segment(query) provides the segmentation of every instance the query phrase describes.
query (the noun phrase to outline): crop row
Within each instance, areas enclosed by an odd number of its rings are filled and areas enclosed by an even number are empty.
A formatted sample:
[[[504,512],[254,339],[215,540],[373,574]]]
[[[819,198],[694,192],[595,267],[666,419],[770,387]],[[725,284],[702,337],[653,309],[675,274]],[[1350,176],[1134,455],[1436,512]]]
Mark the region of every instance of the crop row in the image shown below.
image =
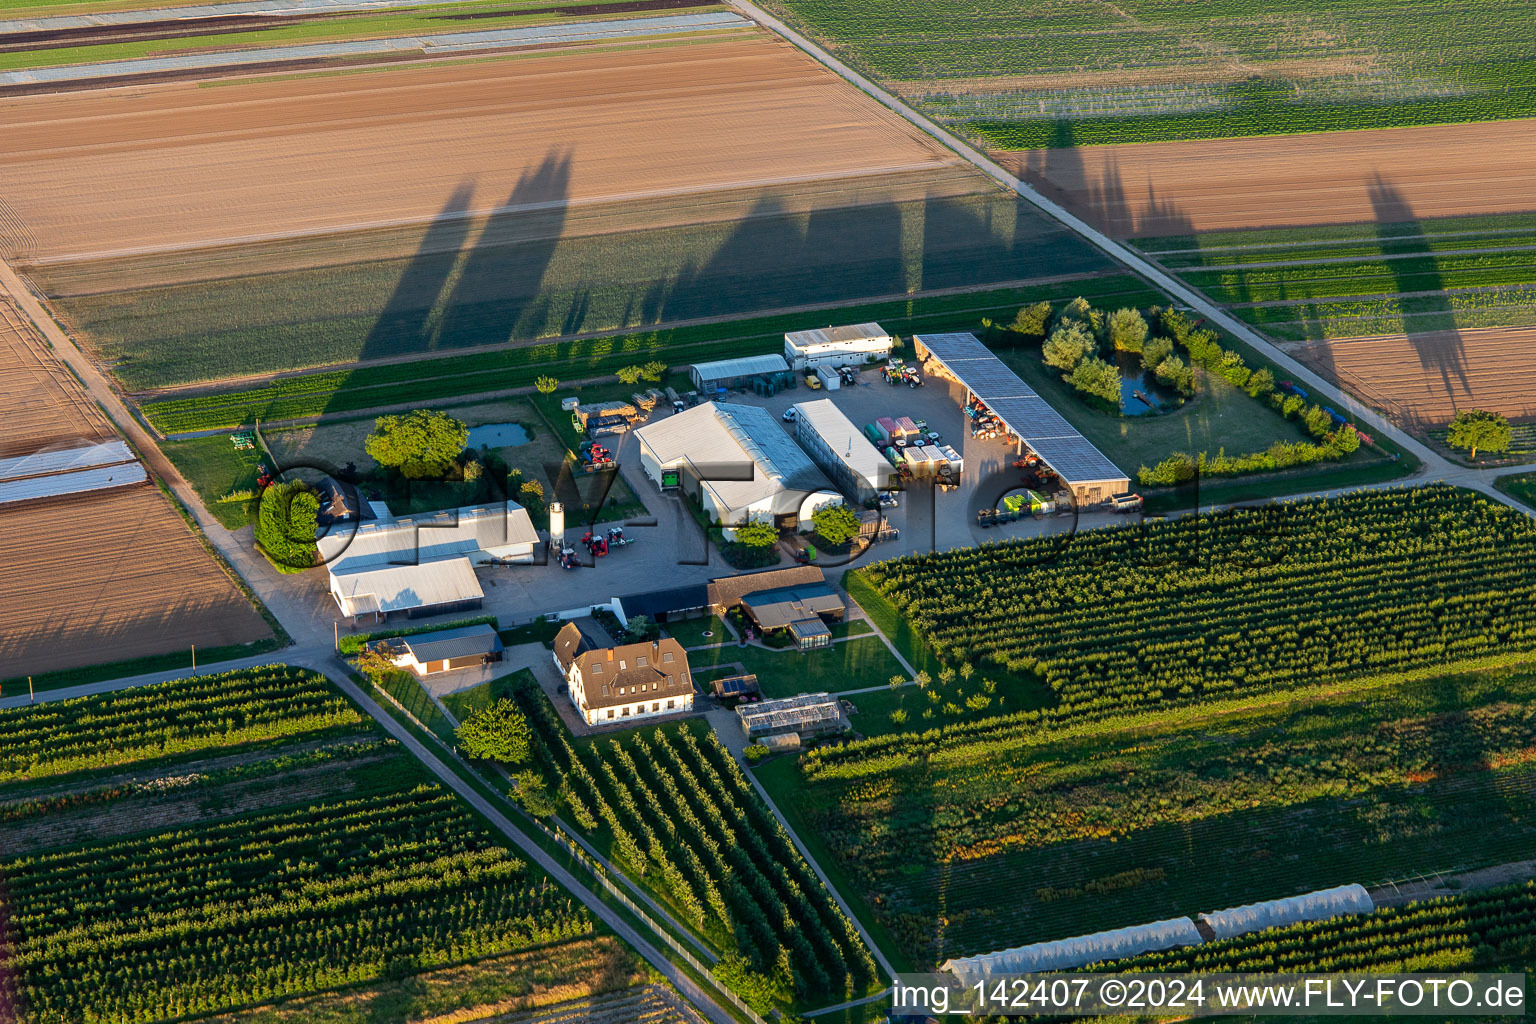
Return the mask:
[[[200,827],[113,840],[6,861],[10,939],[19,992],[33,1021],[135,1022],[199,1014],[566,939],[592,930],[588,916],[547,880],[530,878],[524,864],[510,855],[441,787],[423,783],[409,790],[255,814]]]
[[[612,857],[633,877],[644,880],[695,929],[727,953],[721,976],[745,998],[762,1006],[798,999],[848,999],[864,993],[876,979],[874,964],[849,920],[840,912],[766,807],[757,799],[733,761],[710,732],[702,741],[692,729],[659,729],[574,747],[544,695],[532,687],[521,690],[517,698],[536,727],[535,760],[554,775],[574,821],[591,836],[608,838]]]
[[[317,674],[280,665],[172,681],[109,693],[0,711],[0,782],[54,775],[225,746],[317,732],[362,723],[362,717]]]
[[[1453,487],[1431,486],[1200,515],[1129,529],[1078,535],[1066,545],[1048,537],[879,562],[862,572],[942,658],[991,662],[1040,675],[1058,696],[1060,715],[1102,714],[1378,674],[1536,648],[1536,525],[1504,506]]]
[[[1536,881],[1413,902],[1401,908],[1385,907],[1368,914],[1286,926],[1205,944],[1151,953],[1103,966],[1118,971],[1268,973],[1272,972],[1435,971],[1524,966],[1536,952]]]

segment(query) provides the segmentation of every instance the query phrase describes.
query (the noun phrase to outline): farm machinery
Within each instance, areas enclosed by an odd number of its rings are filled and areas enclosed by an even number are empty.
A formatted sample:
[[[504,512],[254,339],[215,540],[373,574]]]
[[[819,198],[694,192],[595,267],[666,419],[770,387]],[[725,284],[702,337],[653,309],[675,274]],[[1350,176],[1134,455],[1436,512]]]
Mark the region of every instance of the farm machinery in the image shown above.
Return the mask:
[[[923,386],[923,381],[919,372],[918,367],[898,361],[893,361],[886,364],[882,371],[887,383],[894,387],[904,384],[913,389]]]
[[[590,472],[614,466],[614,460],[611,450],[595,440],[583,441],[578,451],[578,458],[583,471]]]

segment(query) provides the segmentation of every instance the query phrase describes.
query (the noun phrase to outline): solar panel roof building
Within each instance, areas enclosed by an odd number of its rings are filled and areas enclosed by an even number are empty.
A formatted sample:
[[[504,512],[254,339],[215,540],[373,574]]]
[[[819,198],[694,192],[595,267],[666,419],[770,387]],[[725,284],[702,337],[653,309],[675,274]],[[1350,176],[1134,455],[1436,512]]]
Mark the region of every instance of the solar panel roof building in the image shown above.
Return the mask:
[[[1108,500],[1112,494],[1129,490],[1129,477],[971,333],[921,335],[914,339],[917,357],[925,363],[931,360],[966,388],[969,396],[980,400],[1065,482],[1080,505],[1092,505]]]

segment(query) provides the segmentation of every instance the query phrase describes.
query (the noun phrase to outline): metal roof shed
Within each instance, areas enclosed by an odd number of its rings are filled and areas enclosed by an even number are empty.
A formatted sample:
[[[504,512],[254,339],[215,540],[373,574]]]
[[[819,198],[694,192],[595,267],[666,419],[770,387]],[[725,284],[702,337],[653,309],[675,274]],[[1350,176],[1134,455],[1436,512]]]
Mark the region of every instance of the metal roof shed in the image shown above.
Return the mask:
[[[695,387],[708,393],[719,387],[738,386],[751,378],[789,372],[790,366],[781,355],[756,355],[689,365],[689,373]]]
[[[1101,452],[998,357],[969,332],[916,336],[913,342],[918,359],[937,364],[942,374],[959,382],[969,393],[986,405],[1032,451],[1063,479],[1081,504],[1095,504],[1129,488],[1129,476]]]
[[[794,369],[806,369],[822,365],[846,365],[888,355],[893,347],[893,337],[877,323],[870,322],[854,325],[813,329],[785,334],[784,357]]]
[[[816,463],[849,497],[862,504],[880,491],[888,489],[897,471],[829,398],[796,404],[796,438]]]

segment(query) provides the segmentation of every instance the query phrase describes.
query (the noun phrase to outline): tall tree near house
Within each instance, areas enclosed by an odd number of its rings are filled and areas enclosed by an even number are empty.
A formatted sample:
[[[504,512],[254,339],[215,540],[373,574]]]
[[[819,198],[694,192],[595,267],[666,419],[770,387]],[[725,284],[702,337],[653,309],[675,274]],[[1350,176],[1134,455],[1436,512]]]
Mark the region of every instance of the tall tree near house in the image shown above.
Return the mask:
[[[527,720],[515,702],[508,698],[501,698],[488,706],[471,714],[457,729],[457,738],[467,756],[478,759],[489,759],[515,765],[525,762],[529,758],[531,733]]]
[[[445,476],[463,451],[468,440],[468,426],[440,411],[415,410],[403,415],[388,415],[377,418],[375,429],[365,440],[365,451],[382,466],[396,468],[408,479],[428,479]]]
[[[1450,425],[1447,442],[1454,448],[1470,450],[1470,458],[1475,461],[1479,449],[1494,453],[1507,451],[1512,441],[1512,430],[1508,421],[1503,415],[1489,411],[1472,409],[1458,412]]]

